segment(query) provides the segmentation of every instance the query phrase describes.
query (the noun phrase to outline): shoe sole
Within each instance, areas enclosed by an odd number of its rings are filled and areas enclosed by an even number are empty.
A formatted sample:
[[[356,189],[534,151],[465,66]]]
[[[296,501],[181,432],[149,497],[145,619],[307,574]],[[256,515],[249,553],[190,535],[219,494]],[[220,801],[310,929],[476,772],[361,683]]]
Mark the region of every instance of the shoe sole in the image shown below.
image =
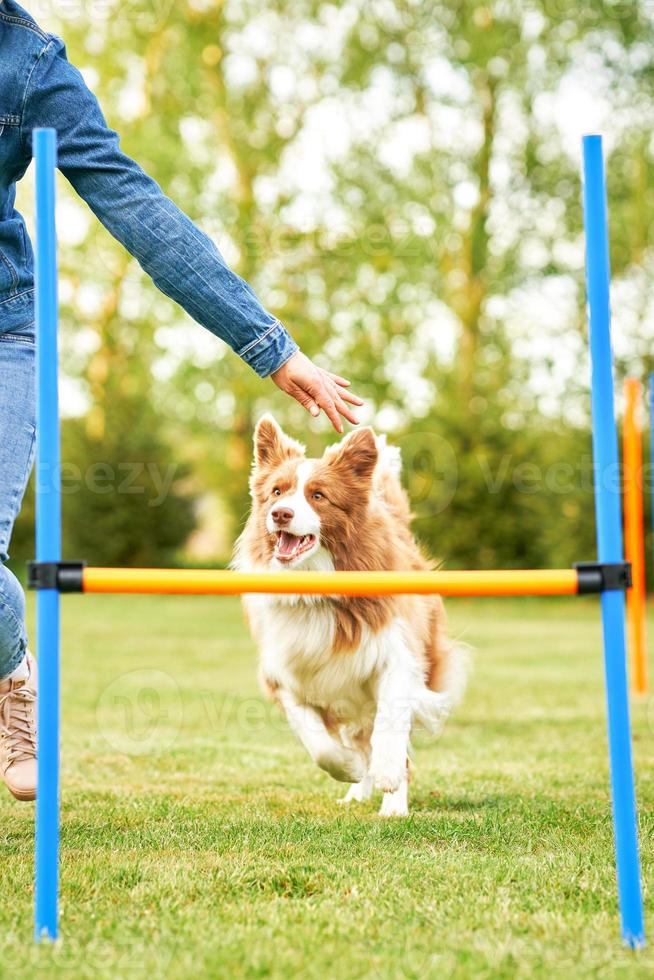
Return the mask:
[[[23,802],[28,802],[36,800],[36,791],[23,791],[23,792],[15,790],[8,786],[9,791],[13,795],[16,800]]]

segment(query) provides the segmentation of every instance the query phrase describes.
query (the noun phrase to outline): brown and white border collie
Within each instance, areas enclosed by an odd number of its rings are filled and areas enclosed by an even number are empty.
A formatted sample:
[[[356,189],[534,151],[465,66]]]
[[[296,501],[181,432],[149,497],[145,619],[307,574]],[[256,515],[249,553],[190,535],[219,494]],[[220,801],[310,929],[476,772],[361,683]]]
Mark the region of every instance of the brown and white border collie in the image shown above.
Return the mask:
[[[437,596],[334,597],[250,594],[243,597],[247,620],[259,648],[262,686],[283,707],[291,727],[318,766],[340,781],[353,783],[343,802],[368,799],[375,787],[384,793],[380,814],[387,816],[408,814],[408,760],[412,727],[419,725],[435,733],[465,689],[467,658],[464,649],[447,639],[442,600]],[[411,534],[409,503],[400,483],[400,454],[369,428],[359,429],[325,451],[322,459],[308,459],[302,445],[285,435],[272,417],[266,414],[256,426],[254,461],[251,479],[252,511],[236,547],[234,567],[243,571],[265,571],[282,574],[287,570],[423,570],[431,568]]]

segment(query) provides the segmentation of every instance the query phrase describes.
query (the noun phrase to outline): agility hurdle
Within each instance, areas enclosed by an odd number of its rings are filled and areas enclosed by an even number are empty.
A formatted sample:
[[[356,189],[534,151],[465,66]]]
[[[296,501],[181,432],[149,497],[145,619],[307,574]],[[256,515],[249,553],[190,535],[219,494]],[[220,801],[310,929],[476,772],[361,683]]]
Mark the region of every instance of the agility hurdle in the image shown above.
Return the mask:
[[[38,795],[36,813],[35,940],[56,940],[58,933],[59,790],[59,594],[66,592],[102,593],[235,594],[251,592],[339,595],[376,595],[410,593],[437,593],[450,596],[511,596],[574,595],[594,592],[601,594],[608,733],[620,919],[623,940],[634,949],[644,945],[644,935],[625,652],[624,595],[630,583],[629,566],[623,561],[620,495],[610,488],[609,476],[617,471],[618,459],[610,337],[608,240],[605,185],[601,137],[584,137],[584,208],[587,248],[587,277],[590,320],[591,392],[598,550],[598,561],[560,570],[375,573],[348,572],[266,575],[203,570],[94,568],[61,559],[60,524],[59,425],[57,395],[57,322],[54,184],[56,141],[54,130],[35,130],[37,239],[37,542],[36,561],[29,567],[29,582],[37,591],[37,640],[41,679],[38,744]]]

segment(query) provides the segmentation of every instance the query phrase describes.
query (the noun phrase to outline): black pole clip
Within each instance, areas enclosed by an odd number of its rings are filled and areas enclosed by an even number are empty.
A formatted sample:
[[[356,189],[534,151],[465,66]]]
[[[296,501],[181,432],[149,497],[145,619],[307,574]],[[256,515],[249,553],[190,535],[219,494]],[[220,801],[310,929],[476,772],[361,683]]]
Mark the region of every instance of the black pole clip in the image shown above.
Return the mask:
[[[61,592],[83,592],[83,570],[86,563],[82,561],[61,561],[56,562],[46,562],[28,561],[27,566],[27,580],[28,588],[39,590],[55,590]]]
[[[578,594],[601,593],[605,591],[624,591],[632,587],[632,567],[630,562],[609,563],[591,562],[581,562],[574,565],[578,575]]]

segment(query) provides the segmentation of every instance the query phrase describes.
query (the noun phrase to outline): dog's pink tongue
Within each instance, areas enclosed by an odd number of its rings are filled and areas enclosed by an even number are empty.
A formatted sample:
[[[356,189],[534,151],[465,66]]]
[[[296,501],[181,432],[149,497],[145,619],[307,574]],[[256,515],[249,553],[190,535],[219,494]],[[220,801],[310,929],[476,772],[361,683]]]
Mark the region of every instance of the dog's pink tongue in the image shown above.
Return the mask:
[[[294,535],[288,533],[288,532],[283,531],[279,533],[278,544],[278,553],[285,555],[292,555],[297,547],[298,538]]]

